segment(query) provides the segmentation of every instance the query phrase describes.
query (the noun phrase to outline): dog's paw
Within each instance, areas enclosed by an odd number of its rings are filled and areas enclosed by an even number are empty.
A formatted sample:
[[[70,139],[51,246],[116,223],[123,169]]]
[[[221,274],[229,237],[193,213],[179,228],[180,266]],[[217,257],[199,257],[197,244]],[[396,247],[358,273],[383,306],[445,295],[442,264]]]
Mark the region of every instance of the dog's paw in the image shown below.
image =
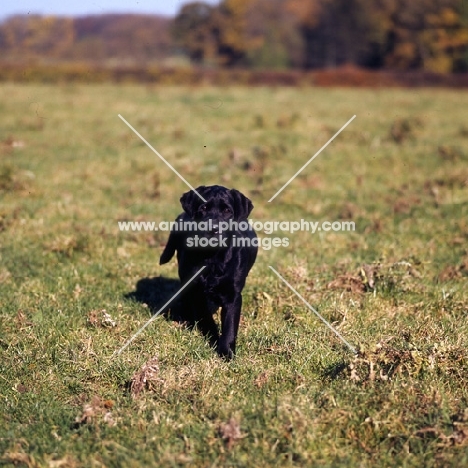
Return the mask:
[[[235,356],[234,350],[232,348],[228,343],[224,343],[220,341],[217,348],[218,355],[227,361],[228,361],[232,360]]]

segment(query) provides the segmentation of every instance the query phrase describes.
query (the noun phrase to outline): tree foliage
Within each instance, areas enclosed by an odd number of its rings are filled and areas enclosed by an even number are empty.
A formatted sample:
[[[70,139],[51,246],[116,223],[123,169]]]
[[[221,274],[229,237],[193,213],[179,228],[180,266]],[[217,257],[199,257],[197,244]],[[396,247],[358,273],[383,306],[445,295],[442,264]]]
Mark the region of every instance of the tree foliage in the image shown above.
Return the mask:
[[[245,58],[250,47],[253,43],[247,33],[248,10],[251,0],[225,0],[217,7],[212,7],[208,4],[201,2],[195,2],[184,5],[174,20],[173,30],[175,39],[184,49],[193,61],[197,63],[213,61],[221,65],[230,66],[245,64]]]
[[[306,67],[321,67],[334,66],[347,63],[373,67],[383,67],[395,69],[419,69],[444,72],[457,71],[466,67],[468,40],[468,34],[466,13],[460,0],[285,0],[296,16],[305,46],[304,63]]]
[[[0,40],[1,48],[6,51],[16,54],[26,56],[35,56],[39,55],[55,57],[62,57],[65,52],[72,46],[75,40],[75,33],[73,25],[73,20],[68,18],[59,18],[52,16],[41,17],[36,15],[26,17],[24,16],[14,16],[1,27]]]
[[[9,18],[0,26],[0,55],[4,58],[19,60],[31,58],[63,59],[72,60],[100,60],[112,58],[127,59],[134,61],[142,61],[166,57],[172,50],[172,41],[169,30],[169,20],[157,16],[141,15],[104,15],[69,18],[49,16],[20,15]]]
[[[11,17],[0,24],[0,56],[5,59],[24,59],[42,57],[47,59],[86,60],[101,60],[114,59],[144,63],[182,54],[196,65],[274,69],[301,68],[332,68],[348,64],[378,69],[415,70],[446,72],[468,71],[468,5],[461,0],[222,0],[214,6],[199,0],[183,5],[174,19],[145,15],[106,15],[75,18],[28,16]]]
[[[211,61],[216,57],[217,52],[216,37],[216,27],[214,23],[214,8],[209,4],[202,2],[193,2],[183,6],[173,22],[172,29],[173,35],[177,45],[183,48],[193,62],[198,64]]]
[[[281,69],[301,67],[304,53],[302,38],[294,14],[287,9],[284,0],[257,0],[250,3],[247,21],[247,33],[251,39],[251,46],[247,54],[249,64],[256,68]]]
[[[415,2],[409,2],[405,0],[382,1],[379,7],[388,19],[386,53],[384,59],[385,65],[390,68],[407,69],[422,69],[432,71],[445,72],[456,71],[463,68],[463,61],[465,57],[468,44],[468,31],[466,22],[463,18],[463,6],[460,0],[419,0]]]
[[[186,50],[190,51],[198,41],[193,41],[198,29],[203,45],[202,50],[211,50],[211,55],[206,53],[196,56],[200,61],[209,56],[211,61],[226,65],[247,65],[253,67],[275,68],[300,67],[306,68],[333,67],[345,64],[353,64],[372,68],[413,69],[441,72],[461,71],[468,67],[468,16],[461,0],[224,0],[216,7],[205,7],[209,14],[204,15],[203,21],[190,21],[191,29],[186,28],[182,35]],[[197,10],[191,7],[193,17]],[[183,7],[180,13],[188,11]]]

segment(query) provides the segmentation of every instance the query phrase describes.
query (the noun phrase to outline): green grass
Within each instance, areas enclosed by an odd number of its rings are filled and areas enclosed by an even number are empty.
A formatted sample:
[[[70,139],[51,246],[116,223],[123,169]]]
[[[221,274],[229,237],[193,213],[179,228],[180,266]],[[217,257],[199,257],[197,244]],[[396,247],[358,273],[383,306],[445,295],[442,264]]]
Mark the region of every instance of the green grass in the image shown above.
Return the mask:
[[[466,114],[468,92],[444,90],[378,90],[230,88],[156,88],[141,86],[23,86],[3,84],[0,88],[0,458],[4,466],[415,466],[463,466],[468,464],[468,285],[468,144]],[[194,185],[221,184],[241,190],[254,201],[254,220],[355,220],[355,233],[273,233],[290,239],[290,247],[262,250],[244,291],[244,306],[236,359],[228,364],[219,359],[199,334],[160,317],[118,358],[109,359],[151,315],[143,303],[125,297],[146,277],[176,278],[176,264],[157,265],[167,233],[124,233],[118,231],[117,220],[172,220],[180,212],[179,197],[188,188],[118,119],[119,112]],[[267,267],[271,264],[361,352],[356,359]],[[267,200],[355,113],[358,118],[270,204]],[[132,398],[131,381],[146,362],[153,365],[141,392]],[[118,326],[104,326],[104,308]]]

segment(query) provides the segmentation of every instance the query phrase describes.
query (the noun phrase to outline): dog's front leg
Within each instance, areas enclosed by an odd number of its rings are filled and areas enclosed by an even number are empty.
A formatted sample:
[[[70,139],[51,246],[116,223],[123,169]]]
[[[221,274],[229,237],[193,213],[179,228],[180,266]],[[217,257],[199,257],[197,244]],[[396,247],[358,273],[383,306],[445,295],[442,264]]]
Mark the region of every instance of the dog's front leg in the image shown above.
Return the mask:
[[[233,301],[229,301],[226,305],[224,301],[221,312],[221,335],[218,342],[218,354],[226,359],[230,360],[234,357],[235,353],[237,335],[240,321],[242,302],[242,298],[241,294],[237,294]]]

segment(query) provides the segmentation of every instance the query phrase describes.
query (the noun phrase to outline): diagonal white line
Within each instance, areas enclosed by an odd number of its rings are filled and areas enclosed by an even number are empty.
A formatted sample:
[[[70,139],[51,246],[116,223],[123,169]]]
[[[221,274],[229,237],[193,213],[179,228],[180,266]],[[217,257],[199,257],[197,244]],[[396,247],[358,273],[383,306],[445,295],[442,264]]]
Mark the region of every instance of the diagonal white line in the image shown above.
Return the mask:
[[[111,359],[121,354],[132,342],[150,323],[156,319],[159,315],[178,295],[206,268],[204,265],[189,281],[182,286],[180,290],[165,303],[140,329],[125,343],[119,351],[114,353],[111,357]]]
[[[330,138],[326,144],[321,147],[309,161],[305,164],[286,182],[281,189],[277,191],[275,195],[268,200],[269,203],[276,198],[298,175],[325,149],[352,121],[356,118],[355,114],[346,124],[342,126],[340,130],[331,138]]]
[[[120,114],[118,116],[137,136],[157,155],[176,175],[192,190],[196,193],[201,200],[206,203],[206,201],[196,189],[176,170],[157,150],[153,148],[151,144]]]
[[[348,343],[336,329],[332,327],[330,323],[319,314],[289,283],[271,266],[268,267],[290,288],[304,303],[308,308],[318,316],[318,318],[322,320],[343,342],[351,351],[354,354],[358,354],[355,348]]]

